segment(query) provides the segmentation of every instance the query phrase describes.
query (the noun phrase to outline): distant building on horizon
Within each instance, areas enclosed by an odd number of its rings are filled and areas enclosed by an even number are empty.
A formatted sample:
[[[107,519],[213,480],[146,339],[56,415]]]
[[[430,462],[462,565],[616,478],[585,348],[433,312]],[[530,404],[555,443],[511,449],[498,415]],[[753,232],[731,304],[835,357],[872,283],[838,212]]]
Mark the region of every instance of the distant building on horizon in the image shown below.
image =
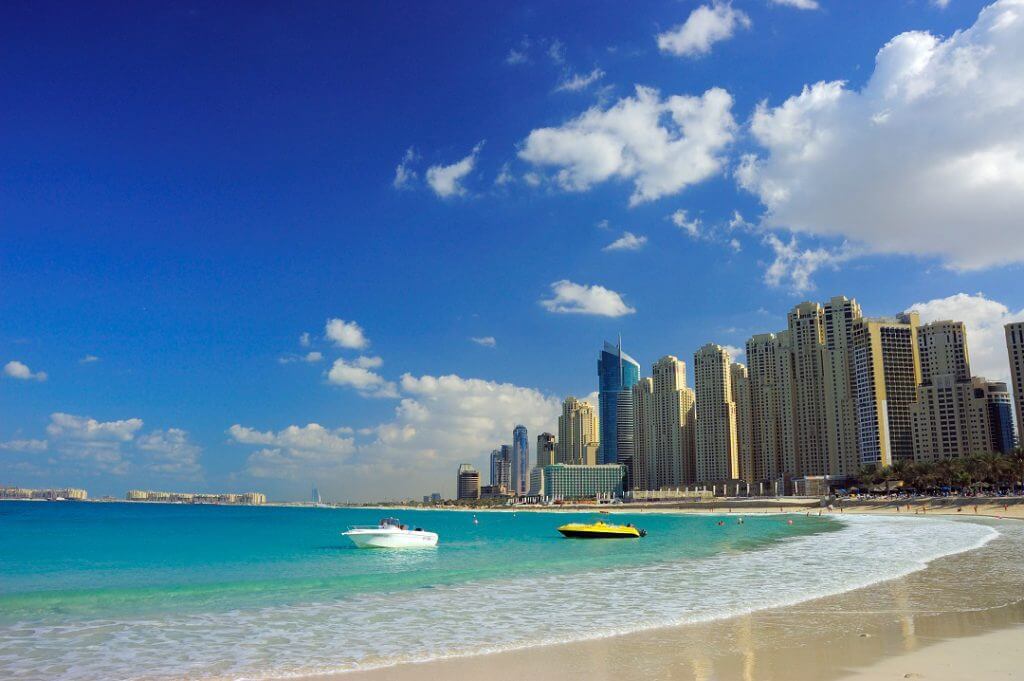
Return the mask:
[[[459,500],[475,500],[480,498],[480,475],[478,470],[470,464],[463,463],[459,466],[457,474],[457,493],[456,498]]]
[[[644,490],[674,489],[695,482],[695,392],[687,386],[686,364],[674,356],[666,355],[652,365],[652,378],[641,378],[633,388],[634,432],[633,489]]]
[[[509,445],[502,445],[497,449],[492,450],[490,457],[490,473],[489,482],[490,486],[497,487],[501,486],[511,490],[512,468],[512,447]]]
[[[631,391],[633,386],[639,381],[639,363],[621,350],[621,338],[617,346],[606,341],[598,359],[599,395],[599,411],[600,433],[598,440],[598,464],[624,463],[618,459],[618,448],[619,442],[618,427],[621,419],[624,427],[627,431],[623,433],[624,440],[632,439],[633,433],[628,431],[632,425],[632,413],[619,412],[618,405],[619,397],[625,391]]]
[[[537,436],[536,453],[536,467],[541,467],[556,464],[556,437],[552,433],[544,432]]]
[[[625,490],[627,474],[625,466],[620,464],[590,465],[578,465],[557,464],[544,467],[540,481],[543,489],[542,496],[550,500],[608,498],[621,497]]]
[[[511,457],[511,480],[510,489],[518,495],[525,495],[527,491],[530,447],[527,428],[523,425],[516,425],[513,431],[513,439]]]

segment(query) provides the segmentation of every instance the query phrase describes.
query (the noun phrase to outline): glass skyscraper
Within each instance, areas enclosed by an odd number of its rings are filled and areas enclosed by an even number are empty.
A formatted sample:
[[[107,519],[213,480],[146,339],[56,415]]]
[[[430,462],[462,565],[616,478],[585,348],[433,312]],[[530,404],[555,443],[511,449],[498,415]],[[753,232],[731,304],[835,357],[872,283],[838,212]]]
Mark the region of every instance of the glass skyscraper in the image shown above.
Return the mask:
[[[621,351],[621,339],[616,347],[606,341],[598,361],[599,391],[599,427],[600,431],[598,459],[599,464],[629,463],[620,460],[619,453],[620,439],[618,429],[620,418],[618,403],[621,393],[628,391],[639,381],[640,368],[638,363],[628,355]],[[623,453],[628,458],[632,451]],[[622,433],[628,438],[630,433]]]
[[[516,425],[513,431],[511,474],[512,478],[512,490],[519,494],[526,494],[528,481],[527,473],[529,464],[529,445],[527,429],[524,425]]]

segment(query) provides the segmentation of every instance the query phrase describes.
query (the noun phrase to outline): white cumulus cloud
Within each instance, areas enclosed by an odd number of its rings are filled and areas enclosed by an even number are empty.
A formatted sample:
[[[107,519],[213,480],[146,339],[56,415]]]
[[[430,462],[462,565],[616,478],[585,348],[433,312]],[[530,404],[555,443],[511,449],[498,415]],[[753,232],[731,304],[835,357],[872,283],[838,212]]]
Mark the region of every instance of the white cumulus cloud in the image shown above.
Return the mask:
[[[325,326],[325,337],[329,340],[333,341],[339,347],[351,349],[362,349],[368,346],[369,342],[361,326],[355,321],[348,322],[338,318],[327,319]]]
[[[734,138],[735,124],[731,113],[732,96],[721,88],[711,88],[700,97],[675,95],[662,99],[658,90],[638,85],[634,96],[621,99],[609,108],[594,107],[559,127],[538,128],[530,132],[518,154],[522,159],[536,166],[550,166],[557,169],[555,180],[562,189],[570,191],[585,191],[597,184],[613,179],[632,181],[635,187],[629,203],[635,205],[679,192],[687,186],[700,182],[720,172],[725,162],[722,152]]]
[[[1005,324],[1024,320],[1024,310],[1013,311],[1002,303],[988,298],[982,293],[972,294],[959,293],[947,297],[916,303],[908,308],[920,312],[922,323],[944,320],[964,321],[967,333],[967,341],[972,373],[989,379],[1009,382],[1010,376],[1004,329]]]
[[[27,365],[17,360],[12,360],[5,364],[4,369],[4,373],[9,377],[21,380],[35,380],[41,382],[48,380],[46,372],[40,371],[33,373]]]
[[[304,426],[291,425],[282,430],[262,432],[239,424],[232,425],[227,432],[236,443],[262,446],[257,450],[247,458],[246,472],[256,478],[307,479],[333,474],[339,474],[344,464],[356,450],[351,428],[328,429],[318,423],[310,423]]]
[[[419,156],[413,147],[409,147],[396,167],[392,185],[397,189],[404,189],[408,188],[414,183],[418,176],[416,171],[413,167],[414,163],[419,160]]]
[[[551,284],[553,297],[539,301],[546,310],[554,313],[581,314],[616,317],[634,313],[636,310],[625,303],[621,294],[598,285],[580,285],[565,279]]]
[[[461,182],[473,171],[479,153],[483,145],[483,141],[475,146],[469,155],[450,165],[434,165],[427,169],[426,176],[427,183],[439,197],[444,198],[464,195],[466,191]]]
[[[862,89],[854,90],[841,81],[814,83],[778,106],[758,105],[750,128],[763,153],[745,155],[736,173],[740,185],[758,196],[765,207],[764,226],[849,238],[871,252],[936,256],[954,268],[968,269],[1024,262],[1024,239],[1019,238],[1024,210],[1024,1],[1000,0],[982,10],[975,24],[944,39],[926,32],[912,31],[895,36],[878,52],[873,73]]]
[[[625,231],[622,236],[606,246],[601,250],[608,251],[628,250],[633,251],[640,250],[648,242],[648,237],[643,235],[638,236],[629,231]]]
[[[796,237],[792,237],[786,242],[774,233],[766,233],[763,242],[772,249],[775,258],[767,267],[764,278],[768,285],[786,287],[797,293],[803,293],[814,289],[812,278],[815,272],[824,267],[836,268],[841,264],[859,255],[858,251],[847,243],[833,249],[823,247],[813,248],[801,248]]]
[[[386,380],[380,375],[361,365],[357,362],[351,363],[342,358],[337,358],[327,374],[328,380],[332,384],[354,388],[364,396],[388,398],[397,396],[394,383]]]
[[[171,428],[164,430],[158,430],[139,436],[134,444],[145,456],[142,466],[151,472],[180,478],[196,479],[203,470],[198,460],[202,449],[197,445],[191,442],[186,431],[176,428]]]
[[[678,209],[669,216],[673,224],[692,238],[698,238],[701,234],[701,222],[699,218],[689,218],[686,210],[682,209]]]
[[[495,337],[491,336],[483,336],[481,337],[471,337],[470,340],[475,343],[484,347],[496,347],[497,343]]]
[[[709,53],[715,43],[731,38],[738,29],[751,27],[751,21],[748,15],[740,10],[733,8],[730,2],[716,2],[710,5],[703,5],[693,10],[685,22],[665,32],[658,34],[656,40],[660,50],[676,56],[696,57]]]

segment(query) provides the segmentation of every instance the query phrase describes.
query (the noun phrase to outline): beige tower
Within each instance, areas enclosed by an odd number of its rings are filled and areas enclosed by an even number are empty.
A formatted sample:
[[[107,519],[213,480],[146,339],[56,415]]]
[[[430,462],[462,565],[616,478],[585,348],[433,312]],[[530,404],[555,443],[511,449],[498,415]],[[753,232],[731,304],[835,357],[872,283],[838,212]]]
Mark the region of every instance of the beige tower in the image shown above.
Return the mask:
[[[599,434],[597,412],[593,405],[570,396],[563,403],[563,411],[558,420],[558,436],[556,444],[556,455],[557,463],[584,465],[595,465]]]
[[[732,398],[730,371],[731,357],[725,349],[715,344],[707,344],[697,351],[694,356],[696,411],[696,483],[710,483],[736,479],[738,471],[738,460],[736,430],[736,406]]]
[[[669,355],[661,358],[652,367],[650,407],[644,417],[650,421],[645,426],[648,430],[649,469],[648,474],[652,489],[675,488],[694,483],[696,478],[695,451],[695,394],[686,385],[686,364],[674,356]]]
[[[796,400],[795,409],[796,419],[795,426],[798,475],[826,475],[829,468],[829,443],[827,423],[825,330],[823,310],[817,303],[805,302],[796,306],[788,315],[789,330],[792,341],[795,394]]]
[[[849,476],[855,474],[859,467],[857,437],[856,403],[854,398],[852,375],[852,334],[854,322],[863,316],[857,301],[838,295],[824,304],[825,364],[826,429],[829,455],[828,474],[835,476]]]
[[[913,459],[913,433],[910,406],[915,400],[921,374],[917,339],[918,313],[912,312],[893,318],[873,319],[865,318],[855,321],[853,331],[853,384],[857,403],[859,459],[861,465],[890,465],[895,461]]]
[[[1019,444],[1024,445],[1024,322],[1016,322],[1005,325],[1005,333],[1014,399],[1018,439]]]
[[[778,334],[758,334],[747,340],[746,351],[751,400],[751,432],[754,481],[774,481],[788,474],[794,474],[796,470],[796,457],[794,427],[794,391],[791,346],[789,332],[785,331]]]
[[[753,417],[751,407],[751,395],[750,382],[746,365],[739,363],[733,363],[730,367],[731,391],[736,410],[737,451],[738,463],[738,478],[749,483],[756,482],[754,470],[753,455]]]
[[[632,463],[633,469],[632,479],[635,490],[648,490],[657,489],[654,472],[655,468],[654,439],[654,424],[655,416],[653,398],[653,379],[642,376],[632,389],[634,416],[634,455]]]

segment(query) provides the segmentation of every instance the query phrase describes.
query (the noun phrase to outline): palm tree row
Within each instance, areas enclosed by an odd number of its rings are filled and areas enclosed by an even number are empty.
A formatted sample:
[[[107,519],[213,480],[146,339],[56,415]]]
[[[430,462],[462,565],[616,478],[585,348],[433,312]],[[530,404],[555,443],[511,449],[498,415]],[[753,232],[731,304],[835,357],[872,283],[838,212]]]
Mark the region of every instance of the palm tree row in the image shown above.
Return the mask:
[[[949,459],[944,459],[934,462],[896,461],[890,466],[869,465],[862,467],[856,476],[858,485],[876,487],[883,484],[888,489],[898,486],[896,482],[901,482],[904,489],[910,488],[918,492],[926,492],[946,489],[964,491],[985,487],[1013,490],[1019,485],[1024,490],[1024,448],[1019,448],[1009,454],[989,453]]]

